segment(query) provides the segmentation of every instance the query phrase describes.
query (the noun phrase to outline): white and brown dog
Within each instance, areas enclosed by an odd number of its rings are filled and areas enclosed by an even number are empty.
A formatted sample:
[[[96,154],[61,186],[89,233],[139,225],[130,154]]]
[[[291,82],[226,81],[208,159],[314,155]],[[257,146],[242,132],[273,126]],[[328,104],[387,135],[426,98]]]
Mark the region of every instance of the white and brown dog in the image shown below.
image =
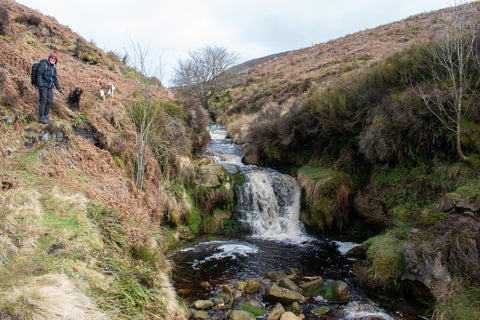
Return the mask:
[[[114,97],[115,86],[111,83],[101,86],[100,91],[100,95],[105,101],[106,97],[107,96]]]

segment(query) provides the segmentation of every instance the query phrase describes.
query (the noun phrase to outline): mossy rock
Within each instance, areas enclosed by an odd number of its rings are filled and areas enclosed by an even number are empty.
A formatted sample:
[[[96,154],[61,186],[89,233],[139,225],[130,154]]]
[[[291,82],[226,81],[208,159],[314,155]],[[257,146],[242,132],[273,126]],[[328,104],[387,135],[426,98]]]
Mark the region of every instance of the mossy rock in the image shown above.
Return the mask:
[[[346,303],[350,301],[351,297],[349,293],[348,285],[346,282],[338,280],[339,281],[333,281],[327,284],[323,294],[324,298],[331,302],[336,303]]]
[[[243,302],[240,306],[241,309],[245,311],[249,312],[258,317],[264,316],[266,313],[266,309],[261,302],[255,300],[251,300],[249,301]]]
[[[344,172],[339,172],[328,169],[317,167],[307,166],[300,169],[297,178],[300,185],[305,194],[306,210],[302,211],[301,218],[302,222],[314,231],[318,231],[322,233],[326,230],[334,228],[341,229],[346,221],[348,216],[350,199],[350,195],[355,188],[355,183],[352,176]]]

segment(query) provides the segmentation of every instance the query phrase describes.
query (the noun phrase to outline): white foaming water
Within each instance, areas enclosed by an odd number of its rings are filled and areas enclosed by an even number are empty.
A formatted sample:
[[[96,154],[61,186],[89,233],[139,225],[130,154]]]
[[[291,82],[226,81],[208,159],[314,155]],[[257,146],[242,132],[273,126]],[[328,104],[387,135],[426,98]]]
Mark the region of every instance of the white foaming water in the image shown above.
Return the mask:
[[[208,255],[202,259],[195,259],[192,265],[192,269],[199,270],[201,266],[205,263],[213,260],[217,260],[230,259],[235,260],[239,257],[246,257],[250,254],[254,254],[258,252],[258,247],[252,244],[246,243],[240,243],[236,242],[232,243],[227,243],[220,241],[211,241],[213,242],[198,244],[200,245],[181,251],[201,251],[205,249],[204,247],[208,246],[207,249],[212,250],[212,254]]]
[[[225,128],[221,128],[217,127],[210,131],[210,135],[212,140],[222,140],[226,138],[227,136],[226,130]]]
[[[299,220],[300,198],[300,188],[293,177],[271,170],[265,170],[256,169],[245,172],[245,183],[237,188],[237,195],[236,210],[242,214],[241,220],[250,226],[253,236],[272,239],[298,239],[304,236],[303,226]]]
[[[338,245],[338,250],[341,254],[345,255],[348,251],[355,247],[360,246],[359,244],[352,242],[333,241],[334,243]]]
[[[245,178],[245,182],[236,188],[236,210],[241,216],[241,222],[247,224],[254,237],[299,242],[307,239],[302,224],[299,219],[300,203],[300,187],[294,178],[271,169],[265,169],[254,166],[246,166],[242,164],[243,152],[240,146],[234,144],[228,139],[225,125],[210,125],[209,129],[212,140],[209,146],[205,151],[206,155],[210,156],[215,162],[224,165],[228,171],[234,173],[241,169]]]
[[[382,309],[377,307],[372,304],[368,304],[360,303],[354,301],[349,303],[348,303],[342,311],[344,312],[344,318],[342,319],[349,320],[368,320],[373,319],[392,320],[396,320],[390,316],[386,313]]]

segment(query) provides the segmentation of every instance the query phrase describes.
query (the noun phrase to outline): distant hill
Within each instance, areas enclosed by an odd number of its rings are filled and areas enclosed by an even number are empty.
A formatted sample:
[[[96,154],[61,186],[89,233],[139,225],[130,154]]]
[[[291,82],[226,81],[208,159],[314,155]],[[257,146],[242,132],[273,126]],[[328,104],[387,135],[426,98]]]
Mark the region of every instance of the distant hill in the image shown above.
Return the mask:
[[[453,9],[445,7],[445,9],[417,14],[402,20],[357,32],[349,35],[323,43],[317,44],[310,47],[278,53],[250,60],[234,67],[249,73],[245,77],[246,82],[253,78],[260,77],[268,78],[267,85],[288,80],[293,81],[309,78],[313,79],[312,86],[342,74],[346,71],[360,70],[399,50],[407,48],[410,44],[430,39],[444,28],[444,22]],[[480,2],[475,2],[475,7],[480,8]]]

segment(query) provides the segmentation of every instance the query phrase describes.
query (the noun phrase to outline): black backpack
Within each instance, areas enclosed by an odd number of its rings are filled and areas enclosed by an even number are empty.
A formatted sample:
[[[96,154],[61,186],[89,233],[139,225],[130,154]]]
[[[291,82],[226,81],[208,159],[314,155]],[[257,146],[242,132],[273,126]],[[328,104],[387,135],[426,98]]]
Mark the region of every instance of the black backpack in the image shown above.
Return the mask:
[[[46,61],[46,59],[45,59],[38,62],[34,62],[31,69],[31,84],[35,86],[37,86],[37,82],[36,84],[37,78],[38,68],[40,64],[42,61]]]

